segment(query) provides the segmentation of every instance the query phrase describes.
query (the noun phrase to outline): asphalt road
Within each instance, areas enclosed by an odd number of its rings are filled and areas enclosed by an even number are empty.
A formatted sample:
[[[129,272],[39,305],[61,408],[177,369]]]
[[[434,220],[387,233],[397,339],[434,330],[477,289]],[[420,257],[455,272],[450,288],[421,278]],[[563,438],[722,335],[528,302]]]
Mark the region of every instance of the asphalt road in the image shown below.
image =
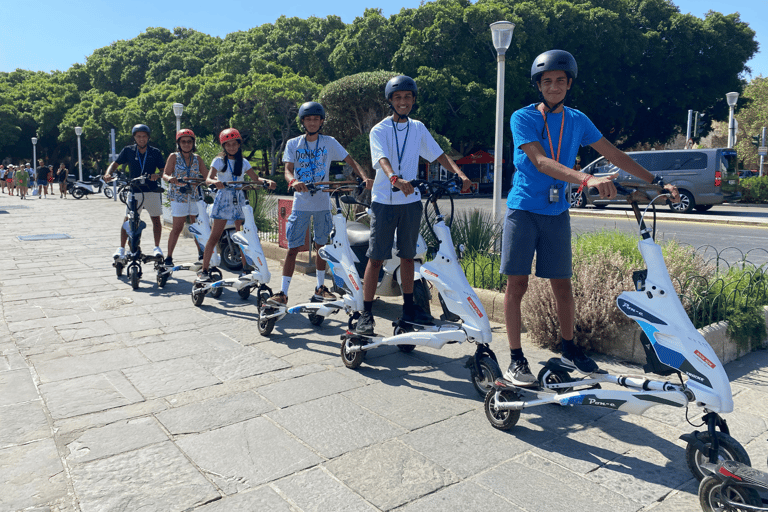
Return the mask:
[[[657,240],[675,240],[679,243],[693,246],[706,260],[720,259],[732,264],[745,260],[757,266],[768,264],[768,206],[751,206],[719,205],[707,212],[682,215],[671,212],[667,207],[657,208]],[[629,233],[638,233],[637,224],[629,207],[611,205],[603,209],[588,208],[571,210],[572,229],[574,234],[616,229]],[[484,197],[479,198],[459,198],[456,202],[456,209],[480,208],[492,212],[492,199]]]

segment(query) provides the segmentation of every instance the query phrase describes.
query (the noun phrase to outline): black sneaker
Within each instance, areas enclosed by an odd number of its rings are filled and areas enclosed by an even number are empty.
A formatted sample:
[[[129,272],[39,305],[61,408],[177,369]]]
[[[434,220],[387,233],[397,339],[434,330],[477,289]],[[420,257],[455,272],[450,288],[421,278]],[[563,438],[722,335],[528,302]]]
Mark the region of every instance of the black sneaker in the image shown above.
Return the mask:
[[[527,359],[523,358],[520,362],[513,359],[508,369],[503,376],[504,379],[511,382],[515,385],[521,387],[531,387],[537,385],[537,380],[531,373]]]
[[[211,282],[211,278],[210,271],[208,270],[202,270],[198,272],[197,282],[203,283],[207,282]]]
[[[598,366],[592,359],[585,355],[579,347],[574,346],[566,351],[564,351],[561,357],[561,364],[566,367],[577,370],[583,374],[587,375],[595,372],[599,370]]]
[[[165,266],[172,267],[173,265],[173,261],[172,257],[168,256],[170,257],[166,257],[164,262]]]
[[[364,311],[358,321],[356,328],[356,333],[360,335],[370,336],[374,335],[375,322],[372,313],[368,311]]]
[[[402,315],[401,320],[408,323],[419,325],[434,325],[433,318],[430,314],[426,313],[419,307],[414,307],[412,312],[408,313],[404,310]]]

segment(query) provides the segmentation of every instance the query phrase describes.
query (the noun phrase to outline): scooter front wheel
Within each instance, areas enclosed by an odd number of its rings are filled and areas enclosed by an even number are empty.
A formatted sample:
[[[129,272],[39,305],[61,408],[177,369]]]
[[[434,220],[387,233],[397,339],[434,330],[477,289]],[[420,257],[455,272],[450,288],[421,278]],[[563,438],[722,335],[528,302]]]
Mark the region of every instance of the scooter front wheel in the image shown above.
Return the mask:
[[[163,272],[165,271],[159,271],[157,274],[157,283],[158,287],[163,288],[167,282],[169,275],[170,274]]]
[[[112,199],[113,197],[113,192],[112,188],[107,186],[108,187],[105,187],[103,191],[105,195],[108,199]]]
[[[223,274],[217,269],[211,269],[210,275],[213,282],[217,282],[223,280]],[[212,297],[217,299],[221,296],[223,291],[223,287],[216,287],[211,290]]]
[[[716,432],[719,447],[718,456],[718,460],[733,460],[751,466],[751,462],[749,456],[746,451],[739,442],[729,435],[722,432]],[[699,482],[707,475],[701,467],[702,463],[709,462],[708,454],[699,451],[693,443],[689,442],[686,447],[686,461],[689,468]],[[704,432],[699,434],[698,438],[709,448],[712,442],[709,432]]]
[[[404,353],[410,353],[415,349],[415,345],[411,344],[399,344],[397,346],[400,351]],[[394,328],[393,334],[394,336],[408,332],[399,325]]]
[[[498,363],[488,356],[482,356],[479,361],[479,367],[476,371],[472,370],[471,374],[473,386],[480,396],[486,396],[488,392],[492,390],[494,381],[503,375]]]
[[[116,272],[117,279],[118,278],[122,277],[124,266],[122,263],[116,262],[114,265]]]
[[[241,299],[246,300],[249,298],[251,292],[250,287],[245,287],[243,288],[238,290],[238,294]]]
[[[364,351],[349,352],[348,347],[353,344],[363,343],[359,340],[351,340],[349,336],[345,336],[341,346],[341,357],[344,364],[347,368],[354,369],[358,368],[362,363],[364,356]]]
[[[137,289],[139,286],[140,274],[138,264],[130,266],[128,271],[131,285],[133,289]]]
[[[716,512],[720,511],[731,510],[727,502],[749,505],[755,507],[762,507],[762,500],[758,492],[751,488],[736,486],[728,486],[723,494],[722,489],[722,482],[717,478],[713,476],[707,476],[701,481],[698,491],[699,502],[703,512]]]
[[[494,399],[496,390],[491,388],[485,396],[484,405],[486,416],[493,427],[500,430],[509,430],[518,422],[521,412],[520,410],[501,410],[494,408]],[[500,392],[500,399],[504,402],[515,402],[520,400],[519,394],[511,390],[504,390]]]
[[[259,318],[257,324],[258,331],[263,336],[268,336],[273,331],[277,318],[275,317],[268,319],[264,319],[265,314],[268,310],[270,313],[272,308],[269,308],[266,304],[267,300],[271,297],[271,293],[267,290],[261,290],[258,295],[258,308]]]
[[[72,188],[71,195],[76,199],[81,199],[85,195],[82,189],[78,188],[74,188],[73,190]]]
[[[198,307],[202,305],[206,293],[202,289],[205,285],[201,283],[195,283],[192,289],[191,296],[193,304]]]

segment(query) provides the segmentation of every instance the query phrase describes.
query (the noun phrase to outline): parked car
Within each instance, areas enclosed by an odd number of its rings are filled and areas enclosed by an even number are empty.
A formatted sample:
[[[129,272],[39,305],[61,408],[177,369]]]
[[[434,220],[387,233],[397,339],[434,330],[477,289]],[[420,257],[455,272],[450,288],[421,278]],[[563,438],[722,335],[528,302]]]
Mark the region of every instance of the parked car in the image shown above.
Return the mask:
[[[759,174],[757,170],[739,170],[738,173],[740,178],[744,178],[755,177]]]
[[[681,213],[688,213],[694,210],[701,212],[706,211],[716,205],[737,200],[742,196],[738,190],[737,154],[734,149],[724,148],[710,149],[627,152],[634,160],[655,175],[661,175],[666,183],[676,185],[680,193],[681,202],[677,204],[669,202],[671,210]],[[628,186],[641,182],[638,178],[617,167],[602,156],[583,168],[581,172],[597,176],[604,176],[618,172],[617,181]],[[609,204],[626,204],[625,198],[601,199],[595,188],[585,189],[577,195],[577,186],[572,186],[570,194],[571,207],[582,208],[590,204],[602,209]]]

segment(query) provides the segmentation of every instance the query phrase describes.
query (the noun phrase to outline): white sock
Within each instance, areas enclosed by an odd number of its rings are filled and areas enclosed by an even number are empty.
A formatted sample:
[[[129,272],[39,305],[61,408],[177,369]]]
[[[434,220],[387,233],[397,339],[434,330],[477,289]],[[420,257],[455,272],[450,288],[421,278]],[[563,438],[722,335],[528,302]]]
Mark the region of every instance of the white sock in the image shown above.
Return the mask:
[[[281,292],[282,291],[286,296],[288,291],[292,277],[284,276],[282,276]]]
[[[317,286],[318,288],[324,284],[325,274],[325,270],[316,270],[317,282]]]

